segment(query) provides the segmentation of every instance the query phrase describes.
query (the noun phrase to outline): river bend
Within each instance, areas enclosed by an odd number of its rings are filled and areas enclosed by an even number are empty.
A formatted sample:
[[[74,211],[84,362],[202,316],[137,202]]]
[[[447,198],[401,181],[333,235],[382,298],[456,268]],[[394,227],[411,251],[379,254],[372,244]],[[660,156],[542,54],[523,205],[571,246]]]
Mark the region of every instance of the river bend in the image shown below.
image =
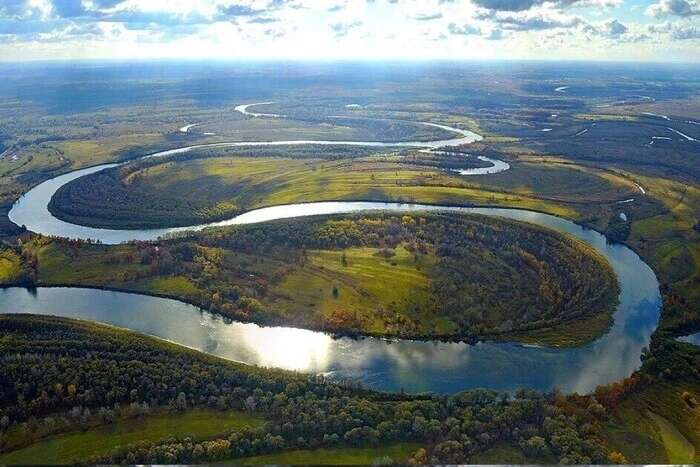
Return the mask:
[[[627,246],[609,243],[602,234],[556,216],[519,209],[459,207],[377,202],[317,202],[260,208],[220,222],[179,228],[132,230],[99,229],[64,222],[50,214],[46,206],[57,189],[76,178],[119,165],[104,164],[61,175],[36,186],[16,202],[9,214],[11,220],[37,233],[73,238],[94,239],[110,244],[133,240],[153,240],[167,234],[216,226],[247,224],[287,218],[377,210],[401,212],[442,211],[498,216],[532,223],[571,235],[587,243],[608,259],[620,284],[620,302],[614,314],[614,323],[609,331],[588,345],[576,348],[554,349],[508,343],[481,342],[476,344],[430,342],[403,340],[334,338],[326,333],[283,327],[269,327],[233,322],[177,300],[128,293],[74,287],[26,289],[15,287],[0,290],[0,309],[4,313],[48,314],[102,322],[151,335],[232,360],[270,367],[327,374],[334,378],[354,378],[378,390],[448,393],[478,387],[509,390],[525,386],[546,391],[557,387],[568,392],[589,392],[598,385],[612,382],[628,376],[640,366],[640,356],[658,322],[661,303],[658,281],[650,268]],[[392,143],[366,142],[300,141],[240,142],[189,146],[145,156],[156,157],[185,152],[199,147],[302,144],[346,144],[376,146],[406,146],[428,148],[455,144],[453,140],[429,143],[418,142]],[[463,135],[459,144],[475,140],[476,135],[454,129]]]

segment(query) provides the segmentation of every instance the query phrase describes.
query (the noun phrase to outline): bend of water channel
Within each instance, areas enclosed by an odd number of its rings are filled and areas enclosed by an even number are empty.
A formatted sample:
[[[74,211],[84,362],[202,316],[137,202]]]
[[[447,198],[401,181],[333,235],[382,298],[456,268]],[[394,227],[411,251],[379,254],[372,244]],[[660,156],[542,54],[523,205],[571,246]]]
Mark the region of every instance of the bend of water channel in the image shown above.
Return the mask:
[[[75,287],[26,289],[15,287],[0,290],[0,310],[4,313],[28,313],[61,316],[103,322],[161,338],[228,359],[263,366],[329,374],[332,378],[355,378],[377,390],[450,393],[477,387],[507,390],[524,387],[546,390],[558,388],[568,392],[589,392],[597,386],[624,378],[639,367],[641,354],[658,322],[661,301],[657,279],[651,269],[631,250],[624,245],[608,243],[604,235],[556,216],[519,209],[452,207],[414,204],[364,202],[318,202],[269,207],[248,212],[225,221],[182,228],[139,230],[98,229],[68,223],[53,217],[47,210],[47,204],[57,189],[78,177],[118,165],[106,164],[65,174],[45,182],[31,190],[13,206],[9,217],[16,223],[42,234],[99,240],[105,243],[117,243],[133,239],[152,240],[170,233],[216,226],[242,224],[315,215],[378,210],[401,212],[442,211],[498,216],[528,222],[569,234],[586,242],[607,258],[618,277],[621,293],[612,328],[592,343],[578,348],[555,349],[506,343],[482,342],[475,344],[402,340],[334,338],[325,333],[285,327],[264,327],[230,321],[193,306],[174,300],[135,294]],[[298,142],[228,143],[223,145],[278,144],[339,144],[335,142]],[[188,151],[197,145],[146,156],[150,157]]]

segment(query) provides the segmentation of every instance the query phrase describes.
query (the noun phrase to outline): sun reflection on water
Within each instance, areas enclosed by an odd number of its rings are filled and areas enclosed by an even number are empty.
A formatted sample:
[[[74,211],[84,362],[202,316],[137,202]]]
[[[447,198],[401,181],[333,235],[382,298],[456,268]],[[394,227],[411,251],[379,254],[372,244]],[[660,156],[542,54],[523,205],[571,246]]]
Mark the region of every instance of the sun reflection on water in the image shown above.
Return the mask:
[[[257,361],[259,365],[299,371],[312,372],[324,371],[329,367],[332,343],[332,339],[329,335],[295,328],[263,328],[256,326],[248,326],[241,335],[243,343],[253,352],[257,355]]]

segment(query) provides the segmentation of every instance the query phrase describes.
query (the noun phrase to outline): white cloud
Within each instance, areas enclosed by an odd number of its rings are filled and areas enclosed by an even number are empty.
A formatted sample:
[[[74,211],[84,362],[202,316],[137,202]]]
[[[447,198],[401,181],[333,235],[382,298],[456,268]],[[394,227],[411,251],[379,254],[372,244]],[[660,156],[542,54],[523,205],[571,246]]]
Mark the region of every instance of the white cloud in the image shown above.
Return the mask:
[[[700,57],[690,49],[695,42],[698,25],[690,22],[700,0],[658,0],[649,10],[656,16],[684,16],[686,23],[672,26],[648,26],[637,24],[631,11],[641,0],[630,0],[633,6],[617,0],[301,0],[0,0],[0,60],[83,56],[106,57],[180,56],[202,58],[201,51],[214,58],[498,58],[603,58],[650,59],[682,57],[700,61]],[[594,23],[595,12],[612,16],[600,7],[615,7],[614,19]],[[646,44],[634,47],[631,43]]]
[[[659,2],[651,5],[647,8],[646,13],[647,15],[658,18],[668,16],[674,16],[687,17],[700,15],[700,6],[696,1],[688,0],[660,0]]]

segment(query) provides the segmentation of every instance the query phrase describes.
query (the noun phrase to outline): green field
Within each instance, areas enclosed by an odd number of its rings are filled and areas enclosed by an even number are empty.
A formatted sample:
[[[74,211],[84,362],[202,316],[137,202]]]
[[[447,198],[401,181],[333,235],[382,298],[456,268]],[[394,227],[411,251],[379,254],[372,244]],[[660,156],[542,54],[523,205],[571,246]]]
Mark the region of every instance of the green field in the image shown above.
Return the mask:
[[[260,426],[265,422],[263,418],[240,412],[193,409],[182,413],[149,415],[143,418],[133,419],[122,419],[110,425],[94,427],[89,430],[62,434],[38,441],[28,447],[4,454],[0,454],[0,464],[63,464],[89,461],[92,456],[103,456],[120,447],[141,442],[156,442],[170,437],[181,438],[189,436],[195,439],[202,439],[247,426],[253,428]]]
[[[17,253],[9,249],[0,249],[0,284],[13,283],[22,276],[23,272],[22,259]]]
[[[443,328],[443,333],[455,330],[451,326],[445,328],[435,322],[435,318],[430,311],[430,270],[436,260],[433,255],[422,255],[416,262],[414,254],[400,246],[392,251],[393,256],[384,259],[379,248],[350,248],[342,250],[307,250],[309,264],[301,270],[289,275],[278,285],[272,289],[272,294],[277,297],[276,303],[292,312],[304,304],[312,305],[316,313],[320,313],[328,323],[340,330],[351,322],[353,326],[361,326],[362,331],[374,334],[388,334],[399,332],[398,323],[392,323],[387,315],[390,309],[393,313],[408,314],[408,310],[419,310],[426,315],[424,329]]]
[[[440,462],[507,463],[607,462],[700,463],[700,352],[696,346],[676,343],[675,337],[700,330],[700,169],[696,144],[669,133],[668,124],[699,139],[700,104],[696,74],[677,66],[672,77],[612,72],[578,76],[574,66],[557,76],[530,63],[525,66],[451,66],[409,75],[373,72],[349,85],[335,67],[292,71],[270,87],[266,70],[229,70],[225,77],[175,74],[166,78],[133,74],[136,79],[102,78],[96,73],[44,73],[39,80],[8,79],[0,92],[0,285],[87,285],[176,297],[237,320],[346,332],[409,337],[482,337],[570,347],[592,340],[608,327],[616,289],[607,265],[585,248],[510,224],[492,230],[464,229],[445,237],[466,241],[436,241],[441,229],[408,232],[398,219],[382,230],[339,228],[320,243],[316,224],[274,223],[249,230],[223,230],[170,241],[109,246],[47,238],[22,231],[6,218],[13,201],[39,182],[73,169],[134,158],[162,149],[219,141],[304,139],[392,141],[446,137],[443,131],[398,120],[428,121],[477,130],[486,139],[460,149],[507,160],[511,171],[467,178],[449,171],[448,161],[404,149],[356,150],[320,147],[204,151],[184,157],[131,163],[123,168],[74,181],[56,197],[50,209],[63,219],[94,226],[121,227],[184,225],[226,218],[257,207],[320,200],[368,200],[506,206],[544,211],[593,227],[636,251],[658,276],[663,302],[660,322],[633,376],[590,396],[551,394],[535,410],[528,396],[501,401],[484,394],[459,402],[459,397],[387,395],[325,385],[302,376],[238,366],[132,334],[95,325],[46,318],[0,317],[3,370],[0,380],[0,417],[10,413],[10,431],[0,432],[0,444],[14,441],[22,422],[30,426],[29,442],[81,403],[95,411],[132,402],[131,388],[140,402],[159,396],[152,415],[142,420],[122,418],[115,424],[59,434],[0,458],[4,462],[73,460],[86,453],[101,454],[131,441],[161,441],[161,451],[101,460],[126,463],[211,462],[256,452],[278,452],[246,459],[251,463],[371,463],[385,455],[400,463],[419,446],[438,454],[442,443],[457,440],[458,456],[438,457]],[[258,425],[263,421],[239,412],[251,396],[278,425],[293,421],[282,448],[277,442],[239,454],[208,452],[168,457],[180,441],[165,441],[171,434],[207,438],[234,428],[245,418]],[[326,444],[320,431],[312,441],[308,425],[334,427],[340,413],[349,414],[340,436],[360,425],[401,422],[401,435],[382,441],[386,449],[338,447],[338,440]],[[237,103],[275,100],[258,111],[289,115],[285,119],[248,118],[232,110]],[[547,440],[545,455],[526,453],[517,440],[500,441],[505,432],[512,438],[530,432]],[[186,392],[196,410],[167,415],[177,391]],[[226,412],[204,409],[225,393]],[[421,418],[440,427],[427,437]],[[78,381],[79,402],[64,387]],[[178,129],[191,122],[199,125],[186,135]],[[671,116],[671,120],[643,116],[644,111]],[[572,87],[567,93],[551,91],[562,84]],[[84,423],[70,417],[71,431]],[[572,304],[565,299],[574,295],[585,298]],[[674,138],[651,141],[663,133]]]
[[[603,425],[602,432],[612,448],[623,453],[631,462],[674,463],[693,463],[700,461],[700,432],[698,428],[700,421],[700,407],[692,405],[683,400],[682,394],[686,393],[697,399],[700,395],[700,386],[681,383],[660,383],[654,386],[634,393],[615,408],[609,421]]]
[[[665,418],[652,412],[648,412],[648,416],[655,422],[665,449],[666,451],[668,462],[672,463],[683,464],[693,463],[696,459],[695,452],[695,448],[676,427],[675,425]]]
[[[518,464],[523,465],[546,464],[556,464],[556,458],[551,455],[542,455],[538,456],[528,455],[518,448],[506,443],[498,443],[490,448],[473,456],[469,460],[469,464],[481,464],[485,465],[502,464]]]
[[[527,437],[540,437],[540,451],[553,452],[555,461],[602,462],[605,458],[605,447],[594,429],[600,412],[587,409],[597,404],[591,396],[542,395],[531,391],[518,391],[508,398],[489,390],[465,391],[448,397],[429,394],[391,394],[363,389],[299,373],[267,369],[232,362],[137,333],[95,323],[48,316],[0,315],[1,349],[16,358],[3,359],[6,383],[0,407],[11,419],[8,432],[38,437],[48,426],[72,431],[40,442],[26,455],[34,461],[53,463],[71,456],[72,449],[95,452],[97,464],[206,464],[224,461],[253,462],[374,463],[378,457],[384,462],[404,463],[410,456],[425,461],[448,463],[467,459],[466,454],[503,450],[497,438],[478,435],[482,433],[500,433],[522,426]],[[92,425],[105,413],[117,414],[134,404],[150,407],[154,414],[140,422],[132,420],[106,428]],[[23,411],[14,407],[19,387],[29,403]],[[552,423],[542,413],[571,413]],[[23,462],[17,453],[1,458],[3,462]],[[264,415],[266,424],[256,417],[241,416],[241,412]],[[167,416],[173,404],[186,412]],[[61,448],[45,444],[60,439],[66,440]],[[108,454],[97,454],[97,447],[107,452],[120,443],[120,448]],[[74,408],[75,400],[84,400],[84,407]],[[224,410],[215,412],[208,408],[213,403]],[[74,382],[83,375],[89,375],[89,381]],[[7,418],[2,417],[2,427],[8,426]],[[41,403],[50,398],[52,407]],[[5,431],[0,442],[8,442]],[[88,431],[74,431],[89,426]]]
[[[254,465],[289,464],[298,465],[302,464],[311,465],[372,465],[376,463],[384,463],[403,464],[421,445],[416,443],[399,443],[375,448],[324,448],[313,450],[299,450],[265,455],[233,459],[229,461],[237,464]]]

